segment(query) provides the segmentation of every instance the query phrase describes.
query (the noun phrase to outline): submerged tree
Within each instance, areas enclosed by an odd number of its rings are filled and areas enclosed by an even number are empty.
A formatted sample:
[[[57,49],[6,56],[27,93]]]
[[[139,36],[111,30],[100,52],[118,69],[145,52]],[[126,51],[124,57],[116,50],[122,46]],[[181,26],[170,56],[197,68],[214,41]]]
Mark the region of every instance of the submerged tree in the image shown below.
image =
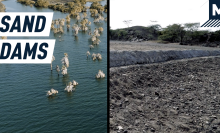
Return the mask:
[[[51,64],[51,72],[52,70],[52,63],[55,59],[54,55],[53,57],[52,55]]]
[[[93,61],[96,60],[96,54],[94,53],[93,52],[92,57]]]
[[[99,32],[103,32],[103,28],[101,27],[98,28]]]
[[[47,95],[46,93],[47,96],[52,96],[53,94],[57,94],[58,92],[58,91],[52,88],[51,90],[47,91]]]
[[[77,23],[78,23],[80,19],[80,15],[77,15],[76,20],[77,18]]]
[[[56,70],[58,74],[59,77],[59,72],[60,70],[58,65],[56,66]]]
[[[62,69],[62,72],[63,76],[67,74],[67,70],[66,66],[63,65],[61,71]]]
[[[96,74],[96,78],[104,78],[105,77],[105,73],[104,75],[103,71],[99,70],[98,74]]]
[[[59,21],[57,20],[55,20],[55,24],[57,27],[57,29],[59,25]]]
[[[70,25],[66,25],[67,27],[68,32],[71,26]]]
[[[91,50],[93,48],[95,47],[92,45],[89,46]]]
[[[66,19],[67,23],[70,23],[71,18],[70,20],[70,14],[66,16]]]
[[[7,38],[7,36],[1,36],[1,38],[2,40],[6,40]]]
[[[36,7],[46,7],[44,8],[48,7],[49,3],[48,1],[44,0],[37,0],[35,4]]]
[[[74,35],[77,36],[78,32],[81,28],[76,24],[73,24],[75,25],[71,27],[74,29],[75,33]]]
[[[64,90],[68,92],[71,92],[75,90],[74,86],[73,86],[72,82],[69,82],[69,83]]]
[[[75,80],[73,80],[72,85],[74,86],[78,85],[78,81],[77,83]]]
[[[97,55],[96,53],[96,57],[98,60],[102,60],[102,57],[100,53],[98,53]]]
[[[62,64],[68,68],[69,66],[68,54],[66,53],[64,53],[64,56],[61,61],[62,61]]]
[[[90,52],[88,50],[86,54],[87,55],[87,59],[90,54]]]

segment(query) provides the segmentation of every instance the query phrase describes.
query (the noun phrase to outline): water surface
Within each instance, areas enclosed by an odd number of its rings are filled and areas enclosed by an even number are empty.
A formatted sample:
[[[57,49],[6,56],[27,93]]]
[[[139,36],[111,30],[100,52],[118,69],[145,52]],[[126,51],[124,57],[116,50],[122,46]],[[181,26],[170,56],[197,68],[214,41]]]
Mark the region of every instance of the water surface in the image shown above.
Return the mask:
[[[89,52],[92,53],[101,53],[102,57],[102,61],[94,61],[86,58],[86,52],[89,51],[89,46],[92,42],[88,39],[90,37],[87,33],[79,32],[78,38],[75,38],[71,30],[68,32],[65,27],[65,32],[62,36],[63,41],[59,41],[59,35],[54,35],[52,31],[49,37],[8,37],[8,39],[56,39],[56,42],[54,52],[55,60],[53,63],[53,72],[50,71],[50,64],[0,64],[0,132],[52,132],[50,133],[59,132],[65,133],[63,132],[85,133],[83,132],[102,133],[107,132],[107,78],[97,80],[95,77],[96,73],[101,69],[107,75],[107,23],[103,22],[99,24],[94,24],[93,21],[91,27],[92,31],[100,26],[104,28],[104,32],[100,36],[101,43]],[[2,2],[6,7],[6,12],[52,12],[52,10],[45,8],[37,8],[23,5],[13,0],[10,0]],[[62,75],[58,76],[55,70],[55,66],[58,65],[61,67],[61,60],[65,53],[68,53],[69,57],[70,65],[68,69],[68,75],[63,77]],[[76,87],[76,91],[72,93],[66,93],[64,89],[67,83],[75,79],[80,84]],[[46,91],[53,88],[59,91],[57,95],[51,98],[46,98]],[[65,18],[67,14],[55,11],[52,19]],[[90,22],[95,19],[90,17],[89,12],[87,12]],[[77,21],[73,18],[71,20],[71,25]],[[102,1],[102,5],[106,3],[106,1]],[[107,17],[106,12],[103,17]]]

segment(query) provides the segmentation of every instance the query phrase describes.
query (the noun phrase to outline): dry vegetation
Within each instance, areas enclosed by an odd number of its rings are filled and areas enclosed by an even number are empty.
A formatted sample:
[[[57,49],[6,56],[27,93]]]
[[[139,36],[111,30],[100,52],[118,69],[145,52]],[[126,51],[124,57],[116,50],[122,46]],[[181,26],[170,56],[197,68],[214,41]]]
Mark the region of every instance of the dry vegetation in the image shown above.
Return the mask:
[[[68,0],[48,0],[39,0],[35,1],[29,0],[17,0],[17,2],[30,6],[41,7],[48,8],[59,11],[63,12],[67,12],[72,14],[76,13],[85,12],[90,8],[90,12],[95,15],[91,15],[94,16],[98,13],[102,14],[102,12],[107,12],[107,5],[103,6],[97,1],[101,1],[99,0],[76,0],[72,1]],[[86,7],[85,4],[89,1],[93,2],[91,6],[92,7]]]
[[[62,3],[72,2],[74,0],[46,0],[49,1],[51,3],[59,3],[57,2]],[[86,2],[96,2],[101,1],[103,0],[86,0]]]
[[[0,8],[0,12],[4,12],[5,11],[5,7],[1,2],[3,0],[0,0]]]

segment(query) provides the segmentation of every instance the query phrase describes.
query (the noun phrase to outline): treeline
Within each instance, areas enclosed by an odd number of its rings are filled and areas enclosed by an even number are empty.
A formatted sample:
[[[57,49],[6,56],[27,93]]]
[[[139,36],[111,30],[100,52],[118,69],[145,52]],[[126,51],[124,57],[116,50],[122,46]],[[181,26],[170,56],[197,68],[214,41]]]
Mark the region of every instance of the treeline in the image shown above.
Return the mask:
[[[200,25],[199,23],[187,23],[182,25],[180,24],[176,24],[170,25],[165,28],[161,28],[161,26],[159,25],[152,25],[148,27],[137,26],[121,29],[114,30],[110,29],[110,33],[109,35],[111,40],[115,40],[134,41],[138,41],[157,40],[163,43],[178,43],[181,45],[198,45],[209,46],[213,47],[220,46],[220,30],[213,32],[206,30],[199,30],[197,29],[201,26]]]
[[[98,2],[93,2],[91,5],[91,7],[87,7],[85,6],[86,2],[86,0],[73,0],[73,2],[69,2],[64,4],[65,3],[59,3],[59,2],[56,4],[50,4],[49,1],[45,0],[35,0],[37,1],[29,0],[17,0],[17,2],[30,6],[41,7],[48,8],[59,11],[64,12],[73,13],[86,12],[88,8],[89,8],[91,12],[95,12],[96,15],[97,13],[102,14],[103,12],[107,12],[107,5],[103,6]]]
[[[153,26],[145,27],[141,26],[137,26],[121,29],[112,30],[110,27],[110,33],[109,33],[111,41],[112,40],[128,40],[130,41],[136,39],[134,38],[138,39],[151,40],[155,40],[157,39],[159,34],[158,32],[160,31],[161,27],[160,25],[151,25]]]

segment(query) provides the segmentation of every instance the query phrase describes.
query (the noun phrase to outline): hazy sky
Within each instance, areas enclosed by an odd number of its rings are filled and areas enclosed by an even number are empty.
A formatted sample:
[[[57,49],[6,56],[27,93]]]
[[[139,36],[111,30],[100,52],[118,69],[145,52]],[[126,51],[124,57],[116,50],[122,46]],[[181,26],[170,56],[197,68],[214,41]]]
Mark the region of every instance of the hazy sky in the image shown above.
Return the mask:
[[[147,26],[151,24],[150,20],[157,21],[159,21],[157,23],[164,27],[174,23],[182,24],[187,23],[200,22],[201,25],[206,22],[209,18],[209,0],[110,0],[110,25],[112,29],[123,28],[128,27],[122,22],[125,20],[132,20],[132,22],[131,26]],[[217,28],[207,28],[213,30],[217,30]],[[218,30],[220,29],[219,27]]]

